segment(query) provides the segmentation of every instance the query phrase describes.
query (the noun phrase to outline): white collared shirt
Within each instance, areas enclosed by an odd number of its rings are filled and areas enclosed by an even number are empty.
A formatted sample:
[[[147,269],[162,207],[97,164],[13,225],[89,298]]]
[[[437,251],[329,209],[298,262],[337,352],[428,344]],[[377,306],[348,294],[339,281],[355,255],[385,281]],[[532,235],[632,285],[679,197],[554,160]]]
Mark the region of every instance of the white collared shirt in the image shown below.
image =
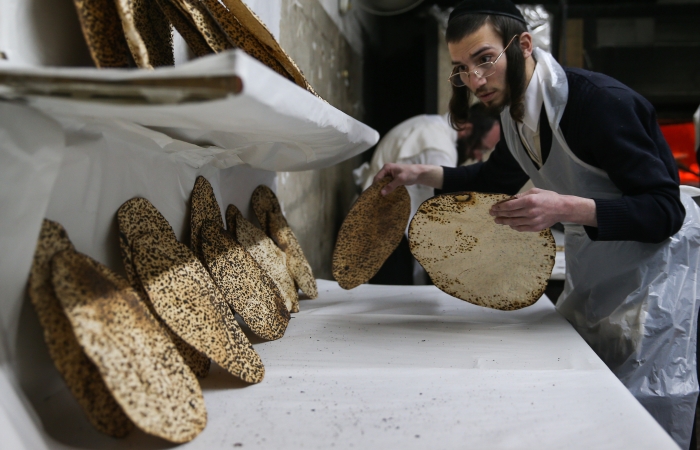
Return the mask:
[[[523,121],[517,123],[518,130],[524,145],[531,157],[540,168],[543,164],[540,142],[540,126],[539,122],[541,109],[543,104],[543,97],[539,82],[540,78],[538,72],[539,64],[537,64],[530,81],[526,89],[524,97],[524,103],[525,109]]]

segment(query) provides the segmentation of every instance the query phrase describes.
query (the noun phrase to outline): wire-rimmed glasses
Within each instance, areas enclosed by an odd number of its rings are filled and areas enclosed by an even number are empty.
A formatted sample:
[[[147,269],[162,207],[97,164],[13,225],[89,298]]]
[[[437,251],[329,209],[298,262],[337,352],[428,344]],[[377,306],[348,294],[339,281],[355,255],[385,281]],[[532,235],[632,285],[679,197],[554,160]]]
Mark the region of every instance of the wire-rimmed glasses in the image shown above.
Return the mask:
[[[474,70],[468,71],[459,70],[459,68],[464,66],[456,66],[453,70],[449,78],[449,80],[454,87],[462,87],[466,86],[472,73],[479,79],[491,76],[495,71],[495,65],[511,44],[518,35],[516,34],[511,39],[507,45],[494,61],[485,62],[476,66]]]

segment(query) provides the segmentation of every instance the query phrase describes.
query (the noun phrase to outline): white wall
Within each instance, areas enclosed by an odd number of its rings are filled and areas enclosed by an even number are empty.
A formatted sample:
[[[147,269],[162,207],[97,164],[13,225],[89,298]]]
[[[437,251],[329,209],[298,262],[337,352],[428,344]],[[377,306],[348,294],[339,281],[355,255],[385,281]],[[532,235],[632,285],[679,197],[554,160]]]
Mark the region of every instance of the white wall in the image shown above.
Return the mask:
[[[280,21],[282,5],[282,0],[242,0],[248,5],[250,9],[254,11],[277,39],[279,40]]]
[[[92,62],[80,28],[76,11],[72,0],[0,0],[0,51],[4,52],[9,62],[26,65],[91,66]]]

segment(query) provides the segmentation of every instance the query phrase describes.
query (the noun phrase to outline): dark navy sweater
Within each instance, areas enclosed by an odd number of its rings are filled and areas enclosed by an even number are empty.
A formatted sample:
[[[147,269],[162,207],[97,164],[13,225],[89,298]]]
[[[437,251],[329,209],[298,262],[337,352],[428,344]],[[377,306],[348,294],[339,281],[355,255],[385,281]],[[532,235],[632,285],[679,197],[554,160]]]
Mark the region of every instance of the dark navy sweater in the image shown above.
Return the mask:
[[[586,163],[604,170],[623,195],[617,199],[595,199],[598,227],[585,227],[589,237],[596,241],[628,240],[652,243],[661,242],[676,233],[680,228],[685,217],[685,210],[680,200],[678,172],[673,156],[659,128],[654,109],[646,99],[623,84],[605,75],[584,70],[568,68],[566,72],[569,86],[569,98],[559,126],[573,154]],[[500,141],[487,162],[455,168],[444,167],[444,183],[441,192],[474,191],[516,194],[529,178],[509,151],[502,133]],[[551,149],[552,131],[543,108],[540,119],[540,137],[543,156],[545,160]]]

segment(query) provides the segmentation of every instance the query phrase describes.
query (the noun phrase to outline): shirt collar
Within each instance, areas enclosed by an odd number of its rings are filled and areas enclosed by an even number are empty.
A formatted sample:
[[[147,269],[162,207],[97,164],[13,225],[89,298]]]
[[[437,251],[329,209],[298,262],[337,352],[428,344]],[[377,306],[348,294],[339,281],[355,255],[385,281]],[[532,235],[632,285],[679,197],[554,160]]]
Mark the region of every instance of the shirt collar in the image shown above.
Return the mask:
[[[525,111],[523,119],[523,124],[527,126],[531,131],[537,132],[543,100],[542,92],[540,85],[538,71],[539,64],[537,64],[530,81],[525,91],[524,100]]]

